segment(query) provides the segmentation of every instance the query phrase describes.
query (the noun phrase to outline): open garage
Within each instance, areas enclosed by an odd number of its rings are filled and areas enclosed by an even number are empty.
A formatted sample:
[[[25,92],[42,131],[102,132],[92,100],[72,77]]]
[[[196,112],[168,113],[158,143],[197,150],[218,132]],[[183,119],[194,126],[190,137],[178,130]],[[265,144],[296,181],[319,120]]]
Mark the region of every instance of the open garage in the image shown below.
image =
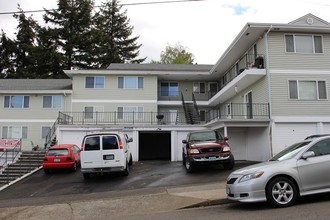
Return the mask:
[[[164,132],[158,131],[160,132],[150,131],[147,132],[145,131],[141,132],[139,132],[139,160],[171,160],[171,133],[169,132]]]

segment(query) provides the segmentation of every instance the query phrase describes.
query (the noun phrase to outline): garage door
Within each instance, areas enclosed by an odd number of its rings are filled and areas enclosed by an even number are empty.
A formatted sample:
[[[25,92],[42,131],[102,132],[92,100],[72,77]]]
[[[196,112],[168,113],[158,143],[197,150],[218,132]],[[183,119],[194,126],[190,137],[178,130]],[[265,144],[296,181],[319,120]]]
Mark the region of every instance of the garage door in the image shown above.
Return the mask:
[[[139,132],[139,160],[171,160],[171,133],[169,132]]]

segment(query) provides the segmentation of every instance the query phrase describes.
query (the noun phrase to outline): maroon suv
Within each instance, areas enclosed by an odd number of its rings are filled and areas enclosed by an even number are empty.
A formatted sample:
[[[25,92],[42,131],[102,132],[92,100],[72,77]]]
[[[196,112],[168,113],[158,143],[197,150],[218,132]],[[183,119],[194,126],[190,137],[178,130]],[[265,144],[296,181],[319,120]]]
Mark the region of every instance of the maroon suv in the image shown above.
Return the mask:
[[[228,139],[224,137],[216,131],[208,130],[203,130],[205,131],[200,131],[188,133],[187,139],[182,141],[183,145],[184,143],[182,156],[183,160],[183,164],[188,172],[192,172],[196,166],[201,165],[216,165],[220,164],[227,170],[231,170],[234,166],[234,157],[231,152],[231,150],[227,142]]]

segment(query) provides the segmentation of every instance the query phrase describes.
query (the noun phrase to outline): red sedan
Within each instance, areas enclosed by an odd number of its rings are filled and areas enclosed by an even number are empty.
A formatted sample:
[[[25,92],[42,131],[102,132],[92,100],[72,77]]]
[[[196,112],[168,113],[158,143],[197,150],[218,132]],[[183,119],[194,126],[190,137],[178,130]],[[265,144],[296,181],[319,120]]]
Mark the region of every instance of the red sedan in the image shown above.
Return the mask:
[[[42,165],[45,173],[49,173],[50,170],[55,169],[71,169],[72,171],[76,171],[78,166],[80,165],[80,153],[81,151],[79,147],[74,144],[59,144],[61,145],[56,145],[52,147],[46,152],[44,160]]]

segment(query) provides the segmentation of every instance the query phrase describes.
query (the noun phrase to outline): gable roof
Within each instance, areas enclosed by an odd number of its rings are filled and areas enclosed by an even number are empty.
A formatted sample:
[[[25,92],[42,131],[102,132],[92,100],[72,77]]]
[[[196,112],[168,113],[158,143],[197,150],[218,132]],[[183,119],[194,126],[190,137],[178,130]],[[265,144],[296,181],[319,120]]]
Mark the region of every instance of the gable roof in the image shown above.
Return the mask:
[[[0,94],[2,90],[3,91],[13,91],[18,90],[22,91],[29,90],[29,91],[34,90],[72,90],[72,80],[70,79],[0,79]]]
[[[330,25],[330,23],[310,13],[309,13],[293,21],[288,23],[290,25],[302,25],[302,26],[306,25],[311,26],[322,26],[329,27]]]

